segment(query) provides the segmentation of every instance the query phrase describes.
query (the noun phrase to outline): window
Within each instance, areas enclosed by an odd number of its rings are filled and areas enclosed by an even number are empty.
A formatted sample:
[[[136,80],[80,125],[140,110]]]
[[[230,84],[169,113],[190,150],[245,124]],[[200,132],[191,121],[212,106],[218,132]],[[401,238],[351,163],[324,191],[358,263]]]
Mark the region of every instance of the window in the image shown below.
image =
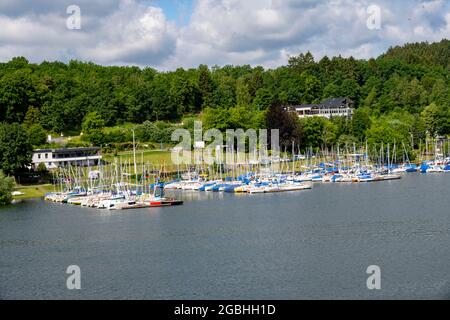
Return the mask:
[[[41,159],[41,154],[38,154],[38,159]]]
[[[45,154],[45,159],[48,159],[48,153]]]

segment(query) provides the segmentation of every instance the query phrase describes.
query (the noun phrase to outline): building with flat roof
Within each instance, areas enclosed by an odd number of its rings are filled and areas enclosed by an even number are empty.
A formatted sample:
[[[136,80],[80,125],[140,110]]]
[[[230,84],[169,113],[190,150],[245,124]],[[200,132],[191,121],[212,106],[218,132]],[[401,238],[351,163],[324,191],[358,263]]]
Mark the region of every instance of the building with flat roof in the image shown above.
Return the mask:
[[[347,98],[332,98],[334,99],[329,99],[319,104],[309,104],[293,106],[287,108],[292,112],[296,112],[300,118],[319,117],[323,117],[329,119],[333,117],[344,117],[351,118],[353,114],[353,101]]]
[[[32,162],[32,168],[36,169],[42,162],[46,167],[48,169],[52,169],[71,166],[93,166],[98,165],[102,158],[99,147],[90,147],[88,148],[74,148],[52,149],[38,149],[33,151]]]

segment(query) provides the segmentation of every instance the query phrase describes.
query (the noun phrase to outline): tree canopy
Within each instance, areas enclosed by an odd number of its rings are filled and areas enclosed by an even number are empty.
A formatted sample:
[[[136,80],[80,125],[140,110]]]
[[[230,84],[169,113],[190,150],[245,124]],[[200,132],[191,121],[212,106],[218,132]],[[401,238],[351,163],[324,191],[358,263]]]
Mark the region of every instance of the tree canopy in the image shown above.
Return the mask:
[[[32,144],[42,143],[43,131],[61,133],[86,131],[84,127],[93,125],[96,129],[87,134],[98,143],[103,139],[100,126],[110,127],[127,123],[141,124],[151,122],[179,122],[183,117],[201,114],[206,126],[222,129],[268,127],[266,114],[273,104],[291,105],[315,103],[334,97],[348,97],[354,101],[356,110],[353,122],[336,119],[306,121],[301,140],[304,147],[325,143],[341,141],[364,141],[369,132],[374,133],[380,121],[388,121],[390,115],[405,112],[416,122],[407,122],[409,133],[417,137],[426,135],[446,135],[450,133],[450,40],[443,40],[437,43],[418,43],[392,48],[376,59],[362,60],[340,57],[323,57],[318,62],[310,52],[290,57],[288,64],[271,70],[247,65],[237,66],[209,67],[205,65],[189,69],[180,68],[169,72],[160,72],[151,68],[104,66],[79,61],[55,62],[29,63],[24,57],[17,57],[6,63],[0,63],[0,122],[23,124],[35,139]],[[312,136],[307,132],[326,133],[327,138]]]
[[[10,124],[4,123],[0,125],[0,170],[9,175],[16,174],[30,165],[31,161],[32,146],[27,133],[22,126],[16,123]]]
[[[12,200],[12,194],[14,183],[14,178],[3,175],[5,174],[0,170],[0,206],[2,206],[10,204]]]

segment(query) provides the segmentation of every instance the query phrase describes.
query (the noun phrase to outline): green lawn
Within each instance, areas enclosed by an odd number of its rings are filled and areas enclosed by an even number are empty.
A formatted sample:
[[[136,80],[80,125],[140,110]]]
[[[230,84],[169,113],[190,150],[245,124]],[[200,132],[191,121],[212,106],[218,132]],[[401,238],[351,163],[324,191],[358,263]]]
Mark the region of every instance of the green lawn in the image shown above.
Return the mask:
[[[164,164],[168,165],[172,165],[171,155],[171,151],[165,151],[157,150],[155,151],[136,151],[136,163],[141,164],[143,159],[144,164],[148,164],[148,163],[156,165]],[[129,161],[133,164],[133,151],[124,152],[120,153],[115,157],[111,154],[107,154],[103,156],[104,161],[113,162],[116,157],[117,161],[127,162]]]
[[[142,164],[142,158],[145,165],[146,164],[151,164],[157,166],[164,164],[166,167],[170,167],[175,168],[171,158],[171,151],[151,150],[146,151],[136,151],[136,162],[138,165]],[[122,152],[115,156],[112,154],[107,154],[103,155],[103,159],[108,162],[113,163],[115,158],[119,162],[126,163],[131,162],[129,163],[133,164],[133,151],[125,151],[127,152]],[[299,168],[303,166],[307,165],[308,161],[304,160],[296,161],[296,167]],[[326,160],[321,158],[317,158],[310,161],[317,164]],[[292,163],[287,164],[285,163],[283,167],[292,168]],[[282,156],[286,156],[283,153]],[[327,160],[330,161],[330,159]]]
[[[53,185],[49,184],[48,184],[43,185],[23,186],[16,186],[13,191],[18,191],[24,193],[23,195],[12,197],[15,199],[25,199],[38,198],[43,197],[46,193],[54,191]]]

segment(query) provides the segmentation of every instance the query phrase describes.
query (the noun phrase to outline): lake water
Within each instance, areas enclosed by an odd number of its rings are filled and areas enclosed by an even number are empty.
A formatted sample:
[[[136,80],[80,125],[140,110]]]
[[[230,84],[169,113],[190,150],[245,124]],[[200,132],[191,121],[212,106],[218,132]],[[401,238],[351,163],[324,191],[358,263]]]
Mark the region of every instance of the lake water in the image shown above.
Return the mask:
[[[427,175],[411,174],[398,181],[363,184],[318,184],[310,191],[274,194],[246,195],[200,193],[176,194],[187,202],[180,207],[109,212],[35,200],[22,203],[0,210],[0,298],[5,299],[232,299],[353,299],[450,299],[450,175]],[[69,291],[66,287],[66,267],[77,264],[81,269],[81,291]],[[381,290],[368,290],[366,268],[377,264],[381,269]]]

